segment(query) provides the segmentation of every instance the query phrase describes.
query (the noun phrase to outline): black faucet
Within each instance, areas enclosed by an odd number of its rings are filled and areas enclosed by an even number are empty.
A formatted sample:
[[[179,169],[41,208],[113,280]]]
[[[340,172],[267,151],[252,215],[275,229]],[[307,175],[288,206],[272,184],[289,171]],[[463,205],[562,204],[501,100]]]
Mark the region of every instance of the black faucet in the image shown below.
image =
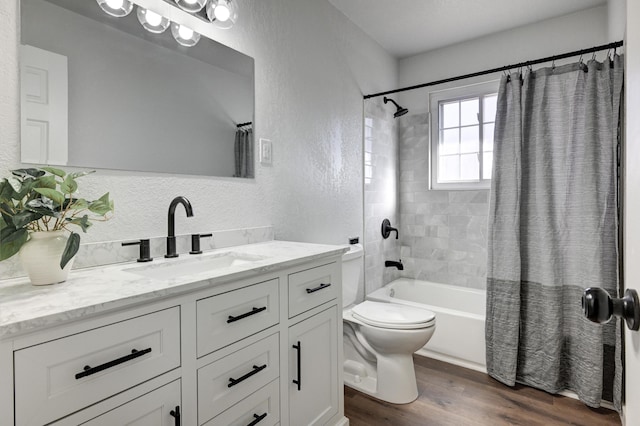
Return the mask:
[[[192,207],[188,199],[182,196],[178,196],[171,201],[168,212],[168,234],[166,248],[167,246],[167,251],[164,257],[166,258],[170,258],[179,257],[176,251],[175,228],[175,211],[178,204],[182,204],[185,208],[187,217],[193,217],[193,212]]]
[[[400,258],[398,261],[394,261],[386,260],[385,263],[385,267],[395,267],[399,270],[404,270],[404,267]]]
[[[384,239],[388,238],[391,232],[395,232],[395,239],[398,239],[398,232],[397,228],[392,227],[389,220],[385,218],[382,223],[381,229],[381,233]]]

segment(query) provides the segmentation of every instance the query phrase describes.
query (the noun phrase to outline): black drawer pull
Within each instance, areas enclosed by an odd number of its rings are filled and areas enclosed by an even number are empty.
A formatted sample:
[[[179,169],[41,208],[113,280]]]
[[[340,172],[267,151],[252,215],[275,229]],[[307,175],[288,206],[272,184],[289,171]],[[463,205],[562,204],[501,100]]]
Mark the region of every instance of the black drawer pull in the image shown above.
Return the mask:
[[[254,307],[251,311],[245,313],[238,316],[228,316],[228,318],[227,323],[231,323],[250,316],[266,310],[267,308],[265,305],[264,307],[258,308]]]
[[[264,419],[267,415],[267,413],[265,413],[261,415],[253,414],[253,416],[255,419],[250,423],[246,426],[254,426]]]
[[[229,388],[236,385],[252,376],[256,374],[267,367],[266,363],[265,365],[259,366],[254,365],[252,371],[248,373],[237,379],[229,378],[229,382],[228,386]]]
[[[321,283],[318,287],[312,288],[311,289],[307,288],[306,291],[309,294],[323,289],[327,288],[331,286],[331,283]]]
[[[176,405],[175,410],[171,410],[169,414],[173,417],[175,418],[174,425],[177,426],[181,426],[181,418],[180,407]]]
[[[299,341],[298,340],[297,345],[292,345],[293,348],[297,350],[297,379],[292,380],[293,383],[297,385],[297,390],[300,391],[301,389],[301,342]]]
[[[151,347],[140,351],[133,349],[131,353],[122,357],[108,362],[95,367],[85,366],[83,371],[75,375],[75,379],[79,379],[99,372],[134,359],[142,356],[152,351]]]

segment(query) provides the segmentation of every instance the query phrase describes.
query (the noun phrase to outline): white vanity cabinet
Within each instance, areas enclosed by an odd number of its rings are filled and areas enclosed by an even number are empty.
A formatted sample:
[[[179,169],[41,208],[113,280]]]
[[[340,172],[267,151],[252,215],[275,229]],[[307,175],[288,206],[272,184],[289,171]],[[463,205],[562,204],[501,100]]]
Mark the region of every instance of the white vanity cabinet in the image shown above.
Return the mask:
[[[261,426],[346,425],[349,421],[344,417],[342,380],[339,367],[341,347],[341,253],[334,250],[328,255],[268,268],[208,285],[185,286],[181,291],[159,298],[152,298],[68,320],[63,318],[49,325],[0,336],[0,411],[9,410],[7,425],[118,425]]]

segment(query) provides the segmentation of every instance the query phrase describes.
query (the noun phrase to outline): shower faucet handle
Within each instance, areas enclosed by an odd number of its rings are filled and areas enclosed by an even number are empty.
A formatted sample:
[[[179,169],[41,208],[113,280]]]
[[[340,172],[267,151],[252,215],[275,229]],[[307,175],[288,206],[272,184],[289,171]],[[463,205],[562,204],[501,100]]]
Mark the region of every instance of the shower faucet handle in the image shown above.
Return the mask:
[[[606,290],[596,287],[591,287],[584,290],[582,298],[582,306],[585,317],[593,322],[602,323],[606,323],[614,316],[624,318],[630,330],[636,331],[640,329],[640,305],[637,292],[632,289],[627,289],[623,298],[612,298]]]
[[[385,218],[382,223],[381,230],[382,235],[384,239],[387,239],[390,235],[391,231],[396,233],[396,235],[395,239],[398,239],[398,232],[397,228],[392,227],[389,220]]]

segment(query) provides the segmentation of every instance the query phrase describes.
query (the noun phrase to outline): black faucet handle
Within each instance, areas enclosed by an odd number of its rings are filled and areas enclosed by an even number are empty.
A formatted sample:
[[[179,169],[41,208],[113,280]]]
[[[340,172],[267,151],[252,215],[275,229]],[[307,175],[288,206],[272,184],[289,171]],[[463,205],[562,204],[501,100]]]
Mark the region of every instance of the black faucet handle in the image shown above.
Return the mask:
[[[127,242],[122,242],[122,246],[140,245],[139,256],[136,262],[148,262],[153,260],[150,254],[150,239],[140,239],[142,240]]]
[[[388,238],[391,232],[395,232],[396,236],[395,235],[395,239],[398,239],[398,232],[397,228],[391,226],[389,219],[385,218],[382,223],[381,229],[381,233],[384,239]]]
[[[203,252],[202,251],[200,247],[200,240],[201,238],[212,237],[212,233],[207,233],[209,234],[192,234],[191,238],[192,242],[192,248],[190,252],[190,254],[200,254]]]

